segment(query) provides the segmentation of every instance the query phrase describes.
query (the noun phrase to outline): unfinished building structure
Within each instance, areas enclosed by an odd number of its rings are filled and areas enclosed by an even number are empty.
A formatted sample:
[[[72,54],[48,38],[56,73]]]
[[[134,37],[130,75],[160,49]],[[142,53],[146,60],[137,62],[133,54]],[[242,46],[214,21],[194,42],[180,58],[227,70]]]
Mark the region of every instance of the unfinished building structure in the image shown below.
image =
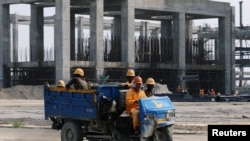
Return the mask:
[[[234,44],[234,8],[228,3],[217,2],[208,0],[104,0],[86,0],[82,1],[76,0],[0,0],[0,47],[1,51],[0,64],[0,78],[4,78],[0,81],[1,87],[8,87],[18,80],[23,83],[28,84],[43,84],[46,80],[53,84],[60,79],[69,80],[74,68],[80,67],[85,70],[86,79],[91,81],[98,82],[105,76],[109,76],[109,81],[116,81],[125,80],[125,73],[128,68],[134,68],[137,75],[141,75],[146,80],[147,77],[153,77],[157,82],[167,84],[170,90],[174,90],[179,85],[191,91],[196,92],[201,88],[208,89],[214,89],[222,93],[230,94],[234,87],[235,77],[234,66],[235,62],[234,53],[235,49]],[[31,8],[30,31],[30,62],[18,62],[18,59],[13,58],[11,62],[10,47],[10,15],[9,8],[11,4],[22,4],[20,3],[30,4]],[[205,58],[207,51],[204,46],[206,39],[201,39],[194,42],[192,39],[192,20],[201,19],[209,19],[215,17],[218,21],[218,35],[212,50],[213,58]],[[54,19],[54,47],[55,57],[53,61],[44,61],[44,35],[43,31],[44,25],[43,9],[46,7],[55,7],[56,11]],[[89,15],[90,34],[88,51],[84,53],[75,49],[75,23],[76,15]],[[138,40],[135,37],[135,19],[146,20],[153,20],[161,22],[160,34],[161,38],[149,38],[146,32],[147,25],[143,25],[144,31]],[[103,34],[104,26],[104,21],[103,16],[113,17],[112,34],[113,38],[110,51],[106,50]],[[197,76],[199,85],[194,81],[188,81],[191,76]],[[75,57],[75,52],[78,52],[77,57]],[[14,55],[16,49],[12,49]]]

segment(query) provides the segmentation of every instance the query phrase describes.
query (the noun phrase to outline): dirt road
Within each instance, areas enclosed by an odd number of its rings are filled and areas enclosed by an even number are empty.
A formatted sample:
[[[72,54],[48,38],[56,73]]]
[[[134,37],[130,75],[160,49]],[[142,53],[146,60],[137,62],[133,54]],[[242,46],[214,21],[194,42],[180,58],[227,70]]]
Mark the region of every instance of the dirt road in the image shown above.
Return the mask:
[[[58,131],[50,129],[29,128],[0,128],[0,140],[3,141],[59,141],[60,139],[60,131]],[[176,141],[206,141],[207,139],[207,138],[206,134],[174,134],[173,136],[173,140]],[[88,140],[83,140],[86,141]]]
[[[174,131],[174,137],[175,141],[179,141],[183,140],[187,141],[188,138],[194,141],[198,138],[197,141],[205,141],[207,137],[207,125],[218,124],[235,125],[241,124],[245,125],[250,124],[250,112],[249,108],[250,106],[250,102],[188,102],[174,102],[176,109],[176,115],[177,119]],[[55,131],[50,129],[51,122],[44,119],[44,105],[43,100],[8,100],[0,99],[0,121],[1,129],[4,135],[4,130],[13,130],[12,129],[1,128],[4,127],[12,127],[19,122],[19,127],[35,127],[44,128],[48,129],[48,132],[53,132]],[[25,130],[27,129],[19,128],[15,130],[17,131],[17,135],[12,135],[18,138],[19,130],[27,131]],[[13,139],[6,139],[0,138],[0,140],[7,141],[16,141]],[[57,135],[55,136],[59,136],[59,132],[55,132]],[[26,132],[29,134],[30,130]],[[44,135],[37,135],[42,137]],[[0,137],[4,137],[1,134]],[[22,141],[20,138],[18,141]],[[29,139],[24,139],[26,141]]]
[[[0,125],[5,126],[11,126],[16,123],[21,123],[21,126],[50,126],[50,121],[48,121],[44,120],[44,101],[42,100],[8,100],[0,99]]]

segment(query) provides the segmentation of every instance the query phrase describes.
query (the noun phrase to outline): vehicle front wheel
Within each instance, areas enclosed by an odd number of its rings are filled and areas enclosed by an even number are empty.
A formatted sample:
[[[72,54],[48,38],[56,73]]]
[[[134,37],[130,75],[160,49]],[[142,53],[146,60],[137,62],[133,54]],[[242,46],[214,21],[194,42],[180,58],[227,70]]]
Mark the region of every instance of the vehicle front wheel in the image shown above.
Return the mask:
[[[83,133],[81,127],[81,126],[76,123],[72,121],[69,121],[65,123],[62,128],[61,133],[61,141],[82,141],[83,139]]]
[[[157,129],[156,128],[156,132],[155,130],[153,136],[150,137],[146,139],[143,140],[148,141],[173,141],[173,125],[171,126],[162,127]],[[142,141],[142,139],[140,140]]]
[[[164,141],[162,140],[167,141],[173,141],[173,125],[170,126],[162,127],[156,130],[155,132],[156,132],[154,136],[154,139],[157,139],[154,141]]]

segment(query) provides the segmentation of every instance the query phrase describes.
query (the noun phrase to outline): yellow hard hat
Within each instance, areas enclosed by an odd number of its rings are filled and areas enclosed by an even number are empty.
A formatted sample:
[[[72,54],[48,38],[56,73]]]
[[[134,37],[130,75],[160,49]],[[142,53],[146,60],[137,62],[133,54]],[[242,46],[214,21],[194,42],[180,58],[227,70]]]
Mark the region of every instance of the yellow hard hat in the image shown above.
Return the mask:
[[[62,80],[60,80],[58,81],[56,86],[59,87],[65,87],[65,82]]]
[[[135,73],[133,69],[128,69],[126,75],[127,76],[135,76]]]
[[[84,76],[84,72],[83,69],[79,68],[75,69],[75,70],[73,74],[77,74],[83,77]]]
[[[155,85],[155,83],[154,79],[150,77],[150,79],[149,77],[146,81],[146,84],[153,85]]]

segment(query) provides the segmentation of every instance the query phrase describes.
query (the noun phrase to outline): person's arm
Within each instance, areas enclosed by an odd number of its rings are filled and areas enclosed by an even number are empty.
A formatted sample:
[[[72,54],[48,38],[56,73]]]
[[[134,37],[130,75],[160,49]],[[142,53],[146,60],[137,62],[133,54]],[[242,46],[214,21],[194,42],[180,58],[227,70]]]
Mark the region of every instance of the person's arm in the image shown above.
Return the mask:
[[[83,89],[87,90],[88,89],[88,85],[86,81],[84,79],[83,82]]]
[[[131,90],[129,89],[126,94],[126,105],[130,107],[130,106],[134,104],[135,100],[133,98],[132,94],[133,94]]]
[[[140,92],[140,97],[138,98],[146,98],[148,96],[144,93],[146,92],[142,90]]]
[[[65,86],[66,88],[70,88],[70,86],[74,83],[74,79],[71,79]]]

